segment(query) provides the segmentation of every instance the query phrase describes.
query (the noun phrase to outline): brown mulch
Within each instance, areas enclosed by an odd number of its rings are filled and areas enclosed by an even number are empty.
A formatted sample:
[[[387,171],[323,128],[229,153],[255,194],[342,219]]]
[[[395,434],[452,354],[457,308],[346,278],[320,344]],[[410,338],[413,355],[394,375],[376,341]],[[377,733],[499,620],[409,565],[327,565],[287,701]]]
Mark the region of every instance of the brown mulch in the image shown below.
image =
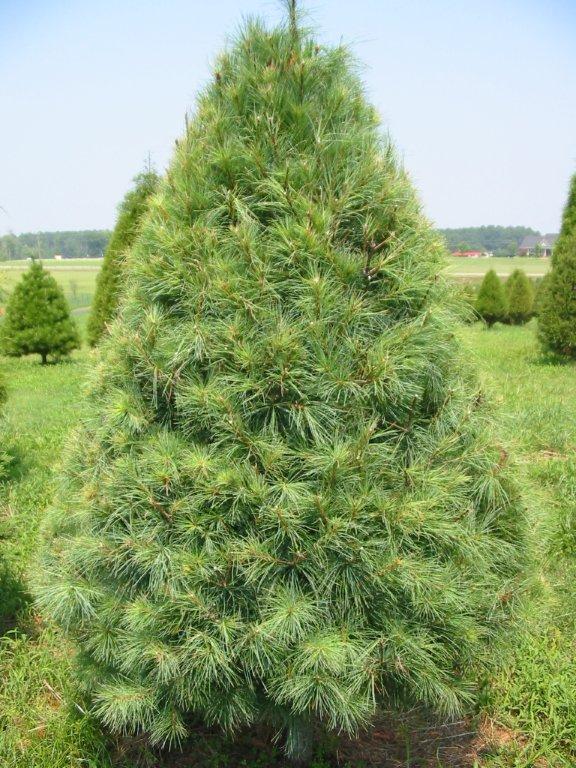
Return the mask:
[[[523,736],[484,718],[475,723],[469,718],[447,723],[435,721],[417,711],[399,718],[383,717],[375,723],[373,728],[356,739],[337,738],[325,740],[313,764],[328,768],[433,768],[473,768],[482,766],[482,757],[506,749],[523,746]],[[233,742],[225,740],[217,730],[198,728],[192,734],[189,740],[180,750],[154,755],[135,742],[122,742],[117,753],[117,763],[153,768],[294,768],[283,755],[281,749],[271,743],[270,734],[258,728],[245,733]]]

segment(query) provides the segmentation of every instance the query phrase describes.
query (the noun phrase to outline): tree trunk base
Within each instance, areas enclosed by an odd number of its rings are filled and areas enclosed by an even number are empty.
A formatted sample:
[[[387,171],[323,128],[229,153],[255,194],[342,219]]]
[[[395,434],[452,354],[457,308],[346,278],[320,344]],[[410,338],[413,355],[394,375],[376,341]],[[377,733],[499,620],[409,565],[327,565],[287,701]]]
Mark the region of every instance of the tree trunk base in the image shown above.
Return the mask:
[[[292,719],[288,726],[286,741],[286,750],[292,764],[297,768],[304,768],[309,764],[313,754],[314,734],[314,729],[310,722],[303,719]]]

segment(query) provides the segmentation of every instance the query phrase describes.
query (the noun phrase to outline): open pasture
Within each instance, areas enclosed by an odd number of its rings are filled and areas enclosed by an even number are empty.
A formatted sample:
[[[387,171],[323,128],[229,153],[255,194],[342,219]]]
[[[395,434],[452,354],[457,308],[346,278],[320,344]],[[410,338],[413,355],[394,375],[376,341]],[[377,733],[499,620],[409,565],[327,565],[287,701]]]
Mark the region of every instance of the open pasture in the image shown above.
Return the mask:
[[[95,290],[96,278],[102,263],[102,259],[71,259],[62,261],[50,260],[42,260],[43,265],[56,279],[63,289],[70,306],[75,309],[89,307]],[[0,307],[4,302],[2,297],[11,291],[29,265],[27,261],[7,261],[0,263]]]
[[[550,259],[525,257],[517,257],[507,258],[501,257],[469,258],[449,256],[448,261],[447,272],[459,280],[474,281],[480,281],[489,269],[494,269],[500,277],[507,277],[516,269],[522,269],[530,278],[541,278],[547,273],[550,267]]]
[[[505,278],[518,268],[523,269],[529,277],[536,278],[544,277],[550,266],[549,260],[528,257],[467,259],[456,257],[448,257],[446,272],[460,282],[480,282],[486,272],[491,269],[495,269],[498,275]],[[64,261],[44,260],[43,264],[54,276],[61,285],[72,308],[89,307],[95,290],[96,278],[102,263],[102,259],[71,259]],[[0,262],[0,306],[3,304],[1,291],[10,292],[28,265],[28,262],[16,261]]]

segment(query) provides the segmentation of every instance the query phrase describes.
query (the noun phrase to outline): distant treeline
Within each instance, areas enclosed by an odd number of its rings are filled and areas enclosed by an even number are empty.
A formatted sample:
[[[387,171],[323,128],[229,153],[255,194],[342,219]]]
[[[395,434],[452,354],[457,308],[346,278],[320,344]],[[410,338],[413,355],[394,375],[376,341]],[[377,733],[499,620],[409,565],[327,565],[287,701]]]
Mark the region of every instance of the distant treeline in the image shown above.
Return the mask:
[[[24,233],[19,235],[9,234],[0,237],[0,261],[5,260],[33,258],[51,258],[58,254],[66,258],[81,258],[102,256],[111,233],[107,230],[88,230],[86,231],[67,231]]]
[[[0,237],[0,260],[35,258],[51,258],[58,253],[66,258],[98,257],[103,254],[111,233],[107,230],[89,230],[83,231],[26,233],[18,235],[8,234]],[[439,230],[444,237],[450,251],[478,250],[491,252],[498,256],[515,256],[520,243],[527,234],[540,234],[535,230],[528,227],[507,227],[490,225],[490,226],[444,229]]]
[[[489,225],[489,226],[443,229],[439,230],[447,242],[448,250],[453,251],[466,251],[475,250],[491,252],[496,256],[517,256],[518,247],[525,236],[530,235],[540,235],[537,231],[528,227],[517,226],[511,227]]]

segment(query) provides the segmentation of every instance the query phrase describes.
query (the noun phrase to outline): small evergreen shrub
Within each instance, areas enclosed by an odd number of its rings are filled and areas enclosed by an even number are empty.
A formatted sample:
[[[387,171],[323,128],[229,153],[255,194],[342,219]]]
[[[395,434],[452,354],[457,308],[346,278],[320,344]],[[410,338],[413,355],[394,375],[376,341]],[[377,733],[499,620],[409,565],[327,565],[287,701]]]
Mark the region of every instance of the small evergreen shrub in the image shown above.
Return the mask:
[[[505,292],[501,280],[492,268],[486,274],[483,280],[477,295],[475,307],[477,313],[483,320],[490,327],[497,322],[503,322],[507,319],[508,310]]]
[[[514,607],[523,575],[525,530],[522,507],[475,378],[454,334],[455,312],[461,311],[454,287],[442,277],[445,249],[425,218],[392,146],[383,138],[346,49],[323,47],[292,18],[287,26],[271,30],[250,21],[231,50],[222,56],[145,218],[128,260],[130,289],[122,299],[121,316],[101,345],[85,421],[70,443],[61,488],[49,521],[36,590],[40,606],[78,643],[81,675],[97,716],[114,732],[144,733],[156,744],[181,742],[191,722],[199,720],[231,732],[262,721],[285,733],[287,752],[303,760],[308,756],[314,727],[354,732],[382,707],[424,704],[448,715],[472,701],[477,671],[492,660]]]
[[[30,354],[39,354],[44,365],[50,356],[58,360],[80,346],[79,335],[62,290],[54,278],[45,270],[40,262],[33,262],[9,297],[4,320],[0,326],[0,349],[5,355],[17,357]]]
[[[102,267],[98,275],[95,293],[87,326],[87,336],[89,344],[93,346],[98,343],[108,325],[115,317],[118,306],[126,253],[138,235],[142,217],[146,211],[149,198],[157,188],[159,177],[154,171],[149,170],[135,177],[133,187],[126,195],[119,208],[118,219],[104,255]]]
[[[549,273],[547,273],[541,278],[536,280],[535,287],[535,294],[533,312],[537,318],[540,314],[541,310],[544,305],[544,301],[549,279]]]
[[[509,322],[516,325],[521,325],[529,321],[533,315],[534,311],[534,288],[532,283],[524,271],[520,269],[515,269],[505,283]]]
[[[568,201],[564,213],[561,231],[553,253],[551,270],[548,275],[540,306],[538,327],[540,340],[544,349],[572,358],[576,358],[576,173],[572,179]]]

